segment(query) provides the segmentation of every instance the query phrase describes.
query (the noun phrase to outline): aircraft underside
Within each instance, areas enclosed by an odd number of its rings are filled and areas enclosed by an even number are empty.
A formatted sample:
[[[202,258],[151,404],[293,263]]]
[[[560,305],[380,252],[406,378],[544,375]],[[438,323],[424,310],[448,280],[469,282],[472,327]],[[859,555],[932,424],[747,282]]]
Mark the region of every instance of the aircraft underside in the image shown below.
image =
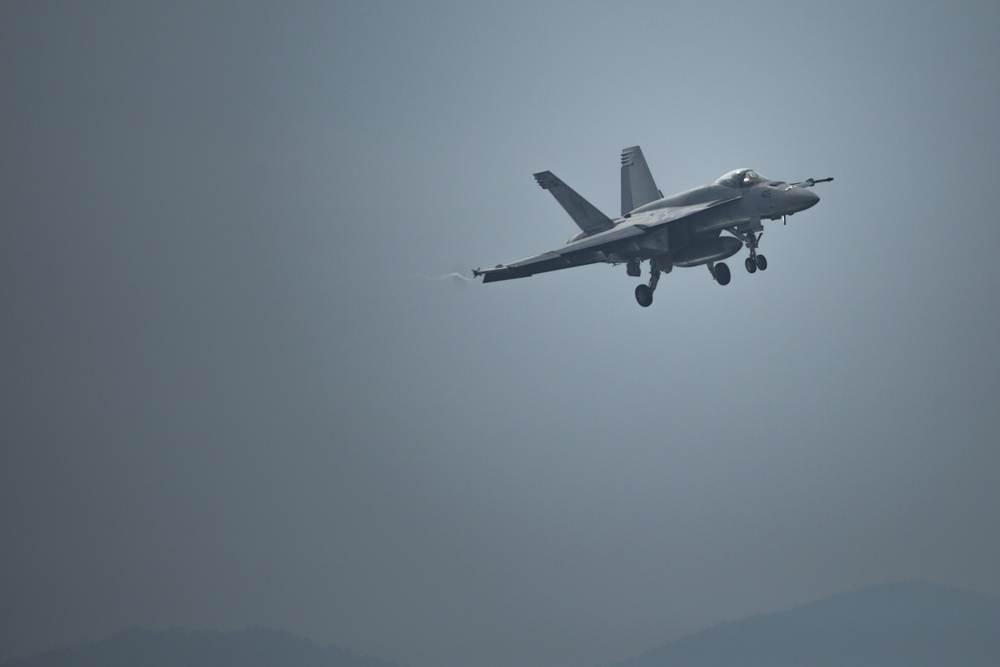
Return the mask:
[[[750,250],[750,255],[743,264],[750,274],[767,269],[767,259],[756,251],[762,234],[756,234],[751,230],[742,235],[734,229],[733,234],[739,234],[740,238],[729,236],[699,239],[678,250],[657,255],[649,259],[650,278],[648,283],[638,285],[635,290],[635,297],[640,306],[647,307],[652,304],[653,296],[661,275],[671,272],[674,266],[687,267],[706,265],[715,281],[721,285],[727,285],[731,279],[731,273],[728,265],[721,261],[738,253],[744,245]],[[626,262],[627,274],[632,277],[640,277],[642,271],[640,258]]]

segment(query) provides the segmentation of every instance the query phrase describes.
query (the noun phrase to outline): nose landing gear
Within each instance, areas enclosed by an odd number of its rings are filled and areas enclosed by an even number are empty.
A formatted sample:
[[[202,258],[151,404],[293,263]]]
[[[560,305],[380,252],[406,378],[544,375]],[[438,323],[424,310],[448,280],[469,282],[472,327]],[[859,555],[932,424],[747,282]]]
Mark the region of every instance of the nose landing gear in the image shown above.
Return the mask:
[[[746,234],[745,241],[746,246],[750,251],[750,255],[745,261],[745,267],[748,272],[752,274],[758,270],[763,271],[767,269],[767,261],[765,257],[757,253],[757,248],[763,235],[762,231],[758,237],[752,230]]]

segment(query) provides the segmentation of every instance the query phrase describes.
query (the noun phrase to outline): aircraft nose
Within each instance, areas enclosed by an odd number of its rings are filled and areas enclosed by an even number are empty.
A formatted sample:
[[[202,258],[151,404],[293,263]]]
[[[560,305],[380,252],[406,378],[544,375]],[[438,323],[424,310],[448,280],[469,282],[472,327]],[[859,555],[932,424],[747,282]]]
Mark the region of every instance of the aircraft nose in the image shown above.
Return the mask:
[[[794,213],[800,211],[810,208],[819,202],[819,196],[810,190],[805,188],[797,187],[788,192],[790,205]]]

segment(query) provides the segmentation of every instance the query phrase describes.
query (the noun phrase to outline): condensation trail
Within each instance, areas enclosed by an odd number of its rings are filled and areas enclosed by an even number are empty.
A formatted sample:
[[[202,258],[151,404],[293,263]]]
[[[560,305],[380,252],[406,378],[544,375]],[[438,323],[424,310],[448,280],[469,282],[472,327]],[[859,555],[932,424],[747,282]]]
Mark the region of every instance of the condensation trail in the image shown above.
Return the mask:
[[[475,279],[457,272],[453,272],[444,275],[435,277],[418,274],[414,277],[432,281],[439,281],[457,278],[467,282],[475,282]]]

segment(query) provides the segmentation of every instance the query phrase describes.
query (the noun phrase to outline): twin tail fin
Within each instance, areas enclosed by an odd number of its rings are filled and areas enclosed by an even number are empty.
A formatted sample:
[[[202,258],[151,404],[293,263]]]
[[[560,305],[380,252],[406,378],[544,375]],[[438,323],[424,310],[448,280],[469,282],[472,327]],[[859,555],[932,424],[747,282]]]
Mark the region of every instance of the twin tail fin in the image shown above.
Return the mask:
[[[535,179],[542,188],[549,191],[586,235],[590,235],[610,229],[614,227],[613,221],[549,171],[534,174]]]
[[[632,146],[623,150],[621,156],[621,204],[623,216],[644,205],[662,198],[662,194],[656,185],[640,147]],[[549,171],[533,174],[539,185],[551,193],[586,235],[590,235],[613,228],[613,221]]]
[[[623,216],[639,207],[662,198],[662,194],[656,186],[646,161],[639,145],[623,149],[621,157],[621,190],[622,212]]]

